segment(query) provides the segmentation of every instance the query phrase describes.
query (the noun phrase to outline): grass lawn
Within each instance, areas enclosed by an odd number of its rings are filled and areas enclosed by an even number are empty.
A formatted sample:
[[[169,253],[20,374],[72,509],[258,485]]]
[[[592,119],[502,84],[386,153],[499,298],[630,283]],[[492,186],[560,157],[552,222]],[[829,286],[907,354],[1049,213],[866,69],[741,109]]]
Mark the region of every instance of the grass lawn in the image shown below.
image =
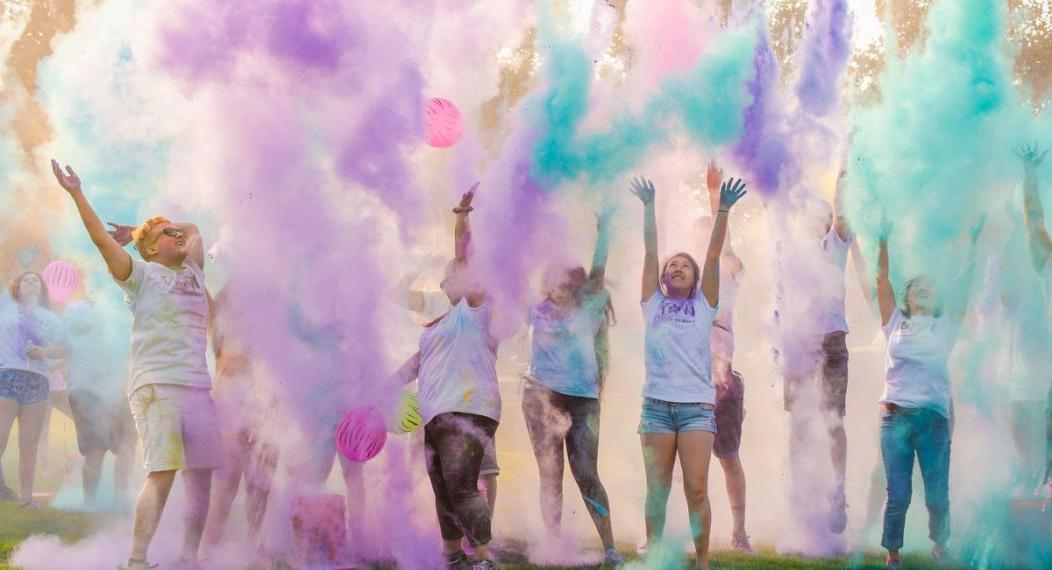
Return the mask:
[[[23,540],[32,534],[43,533],[58,535],[65,541],[72,542],[89,534],[107,521],[105,514],[88,514],[50,509],[31,511],[18,508],[15,503],[1,502],[0,507],[0,568],[9,568],[7,562],[14,548]],[[715,553],[712,560],[712,568],[757,569],[777,568],[804,569],[884,568],[883,559],[877,552],[868,557],[821,559],[809,559],[780,555],[769,549],[762,549],[757,555],[748,555],[726,552]],[[516,543],[502,543],[495,544],[500,550],[504,568],[511,570],[537,567],[529,564],[524,554],[524,545]],[[955,567],[948,565],[937,565],[925,556],[906,557],[906,568],[939,568],[945,570]],[[630,545],[622,545],[622,552],[630,552],[629,561],[639,561]],[[290,568],[281,561],[275,561],[274,568]],[[566,568],[551,565],[549,568]]]

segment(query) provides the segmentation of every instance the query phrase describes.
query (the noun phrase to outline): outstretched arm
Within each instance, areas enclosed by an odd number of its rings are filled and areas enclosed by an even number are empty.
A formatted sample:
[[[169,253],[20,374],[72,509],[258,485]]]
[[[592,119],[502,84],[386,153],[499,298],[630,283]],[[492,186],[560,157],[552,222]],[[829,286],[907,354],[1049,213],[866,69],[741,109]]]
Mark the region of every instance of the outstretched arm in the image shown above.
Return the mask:
[[[473,209],[471,205],[475,191],[480,183],[476,182],[462,197],[458,205],[452,210],[456,216],[455,231],[455,260],[460,263],[464,263],[469,259],[471,251],[471,235],[468,216]]]
[[[710,307],[716,307],[719,299],[719,268],[720,258],[727,232],[729,210],[745,193],[745,183],[740,179],[730,178],[721,185],[719,206],[713,225],[701,278],[701,289]]]
[[[714,220],[718,217],[720,205],[720,193],[723,171],[716,164],[714,160],[710,160],[706,175],[706,184],[709,201],[711,219]],[[742,261],[733,250],[731,239],[731,230],[728,226],[726,233],[725,243],[721,258],[721,264],[728,274],[735,276],[742,270],[744,265]]]
[[[58,182],[69,194],[74,202],[89,236],[103,257],[112,276],[120,281],[125,281],[130,277],[132,270],[132,258],[105,228],[98,216],[84,195],[81,188],[81,181],[71,167],[67,165],[64,172],[60,167],[57,161],[52,160],[52,168]]]
[[[610,221],[614,211],[613,208],[605,207],[596,213],[597,229],[597,235],[595,249],[593,255],[591,269],[589,275],[589,280],[593,290],[597,291],[601,289],[605,286],[605,274],[609,251],[610,239]]]
[[[896,302],[894,290],[890,280],[889,267],[889,260],[887,240],[889,236],[890,230],[886,227],[880,236],[877,273],[876,280],[877,297],[881,318],[882,326],[886,326],[890,320],[896,308]]]
[[[970,239],[968,256],[964,266],[960,272],[954,279],[948,292],[946,308],[948,316],[956,323],[963,321],[971,294],[976,264],[977,242],[982,233],[985,223],[985,213],[977,221],[970,230]]]
[[[399,367],[394,376],[403,384],[411,382],[416,379],[419,373],[421,355],[419,351],[418,351]]]
[[[205,265],[205,256],[203,240],[200,233],[199,229],[195,224],[187,222],[181,222],[175,224],[178,229],[184,233],[188,249],[188,257],[195,262],[197,266],[203,269]]]
[[[1037,271],[1043,271],[1052,252],[1052,241],[1045,227],[1043,209],[1038,190],[1037,169],[1049,151],[1039,152],[1038,145],[1034,145],[1025,145],[1014,153],[1022,160],[1024,171],[1024,210],[1029,239],[1029,246],[1032,263]]]
[[[657,235],[656,212],[654,203],[655,189],[651,180],[640,177],[632,180],[631,185],[631,191],[640,199],[644,206],[644,239],[645,253],[642,277],[641,292],[641,300],[645,302],[653,296],[659,285],[659,274],[657,252]]]

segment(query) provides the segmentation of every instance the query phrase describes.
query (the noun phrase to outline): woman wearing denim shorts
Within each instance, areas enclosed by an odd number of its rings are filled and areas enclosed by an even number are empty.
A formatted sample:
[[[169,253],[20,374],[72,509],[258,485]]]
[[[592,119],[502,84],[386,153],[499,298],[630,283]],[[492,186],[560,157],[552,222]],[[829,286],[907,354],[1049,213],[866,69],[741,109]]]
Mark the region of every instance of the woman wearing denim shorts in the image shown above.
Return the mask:
[[[715,411],[716,392],[712,384],[710,334],[719,298],[719,262],[726,235],[729,209],[745,194],[743,181],[730,179],[721,185],[719,205],[702,270],[689,254],[677,253],[667,260],[659,273],[657,253],[657,233],[653,183],[644,177],[632,181],[632,190],[644,204],[644,233],[645,255],[642,282],[641,301],[646,325],[645,342],[646,379],[643,391],[644,400],[639,429],[647,481],[645,512],[648,545],[661,540],[675,459],[679,455],[697,560],[696,568],[707,569],[711,514],[707,490],[708,469],[716,432]]]
[[[60,321],[48,308],[48,292],[42,277],[34,272],[25,272],[13,281],[10,294],[5,286],[0,293],[0,456],[6,448],[13,423],[17,418],[19,425],[19,473],[21,492],[18,496],[6,484],[0,472],[0,499],[12,500],[19,499],[21,507],[38,509],[43,507],[32,499],[38,446],[46,422],[49,403],[48,359],[63,357],[67,350]]]
[[[915,277],[905,284],[900,309],[889,277],[888,228],[884,229],[880,242],[876,285],[883,330],[887,338],[887,365],[881,422],[881,449],[888,489],[881,544],[888,551],[886,561],[888,568],[900,568],[906,515],[912,495],[912,478],[914,458],[919,463],[925,489],[925,501],[929,515],[929,536],[933,542],[932,557],[943,559],[950,532],[949,503],[949,466],[952,429],[951,399],[948,360],[956,339],[957,331],[966,311],[974,271],[975,245],[982,228],[982,222],[972,229],[970,250],[964,271],[939,293],[926,277]]]

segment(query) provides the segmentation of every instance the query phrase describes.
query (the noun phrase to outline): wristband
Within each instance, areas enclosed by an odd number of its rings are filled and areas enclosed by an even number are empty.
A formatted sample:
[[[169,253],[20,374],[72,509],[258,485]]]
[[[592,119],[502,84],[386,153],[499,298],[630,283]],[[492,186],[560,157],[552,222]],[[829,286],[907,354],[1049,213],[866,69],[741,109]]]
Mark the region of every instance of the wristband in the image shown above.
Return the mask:
[[[473,211],[473,207],[469,206],[464,208],[458,207],[453,208],[453,213],[458,214],[465,213],[463,214],[469,213]]]
[[[729,214],[729,209],[718,209],[718,213],[725,213]]]

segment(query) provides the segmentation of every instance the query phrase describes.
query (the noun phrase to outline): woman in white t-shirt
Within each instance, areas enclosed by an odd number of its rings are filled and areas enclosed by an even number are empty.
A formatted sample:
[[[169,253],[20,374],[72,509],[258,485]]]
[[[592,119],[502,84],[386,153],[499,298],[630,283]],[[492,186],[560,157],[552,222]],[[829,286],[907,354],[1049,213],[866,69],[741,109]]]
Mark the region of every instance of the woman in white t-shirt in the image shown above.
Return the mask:
[[[632,180],[632,191],[644,204],[644,237],[645,251],[641,300],[646,326],[644,403],[639,427],[647,481],[645,513],[648,545],[660,541],[665,523],[665,512],[675,461],[679,455],[697,560],[697,568],[707,569],[711,516],[707,485],[708,471],[716,431],[715,412],[716,392],[711,379],[711,329],[718,305],[720,284],[719,263],[726,235],[729,209],[745,194],[745,184],[739,179],[729,179],[721,185],[719,203],[702,270],[690,254],[678,253],[669,258],[659,273],[657,253],[657,232],[653,182],[644,178]]]
[[[560,533],[563,496],[562,490],[564,465],[567,461],[603,544],[606,564],[615,566],[624,564],[614,545],[608,495],[598,475],[598,447],[601,391],[605,372],[605,336],[613,311],[608,292],[604,289],[605,269],[609,243],[609,214],[598,215],[596,248],[590,273],[580,266],[568,269],[553,267],[546,271],[543,282],[545,298],[529,310],[531,349],[530,368],[525,381],[522,408],[540,474],[540,500],[543,519],[549,534],[556,537]]]
[[[464,195],[456,208],[455,257],[447,266],[441,286],[452,307],[446,314],[426,324],[419,343],[419,351],[402,368],[398,375],[406,382],[418,378],[420,414],[424,423],[427,469],[434,493],[447,567],[459,569],[473,568],[483,570],[494,568],[487,546],[491,539],[491,514],[485,497],[479,492],[478,481],[486,448],[491,444],[500,419],[501,401],[497,383],[496,360],[498,342],[490,330],[492,304],[477,280],[469,259],[470,233],[468,218],[476,185]],[[472,565],[460,545],[465,534],[478,560]]]
[[[956,339],[957,331],[966,309],[974,265],[975,245],[983,227],[981,222],[972,230],[970,254],[965,270],[946,290],[946,295],[938,296],[931,280],[917,276],[906,283],[900,309],[889,275],[887,229],[881,237],[876,284],[883,329],[887,339],[887,366],[884,392],[880,401],[884,408],[881,420],[881,448],[888,488],[881,545],[888,550],[887,563],[889,568],[901,567],[900,550],[902,546],[905,520],[912,493],[912,477],[914,457],[918,459],[925,487],[925,500],[929,515],[929,535],[934,544],[931,555],[938,559],[943,557],[950,530],[948,485],[952,419],[948,360]]]
[[[63,358],[67,352],[62,326],[56,315],[49,310],[47,287],[41,276],[34,272],[24,272],[13,281],[9,292],[6,286],[0,293],[0,457],[6,448],[13,423],[17,418],[19,425],[19,474],[21,493],[17,496],[5,483],[0,472],[0,498],[8,500],[21,499],[21,507],[38,509],[43,507],[33,500],[33,489],[38,447],[47,417],[49,402],[48,360]]]

